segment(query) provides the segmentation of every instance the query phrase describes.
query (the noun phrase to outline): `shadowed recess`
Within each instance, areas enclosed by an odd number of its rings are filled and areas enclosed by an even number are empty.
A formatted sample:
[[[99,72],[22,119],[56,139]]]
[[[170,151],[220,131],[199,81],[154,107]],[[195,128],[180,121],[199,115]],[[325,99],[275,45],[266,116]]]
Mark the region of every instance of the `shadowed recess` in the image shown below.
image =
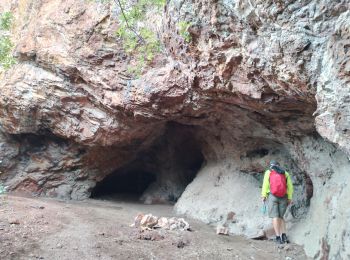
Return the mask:
[[[97,198],[101,196],[112,195],[117,193],[122,194],[132,194],[140,196],[146,189],[150,184],[156,180],[156,174],[145,171],[141,169],[134,169],[134,170],[126,168],[127,169],[121,169],[115,171],[109,175],[101,182],[97,184],[91,195],[91,197]]]
[[[157,140],[152,145],[135,156],[136,159],[122,167],[115,170],[96,185],[91,194],[91,197],[96,198],[107,196],[122,194],[128,194],[134,197],[136,196],[147,203],[157,203],[176,202],[188,184],[192,182],[204,161],[200,143],[196,137],[196,128],[192,126],[188,126],[171,122],[166,125],[163,135]]]

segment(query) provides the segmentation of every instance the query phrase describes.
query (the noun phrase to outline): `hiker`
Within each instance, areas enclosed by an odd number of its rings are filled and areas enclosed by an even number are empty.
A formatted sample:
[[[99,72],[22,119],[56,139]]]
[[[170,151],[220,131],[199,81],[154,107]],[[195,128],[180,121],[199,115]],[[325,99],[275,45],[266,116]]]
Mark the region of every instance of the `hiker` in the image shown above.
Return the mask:
[[[287,209],[288,205],[290,205],[292,201],[293,189],[293,185],[289,173],[283,169],[277,161],[271,160],[269,169],[265,171],[262,189],[262,199],[265,204],[267,199],[268,214],[272,221],[273,226],[276,236],[276,242],[280,244],[289,243],[286,233],[286,226],[283,217]]]

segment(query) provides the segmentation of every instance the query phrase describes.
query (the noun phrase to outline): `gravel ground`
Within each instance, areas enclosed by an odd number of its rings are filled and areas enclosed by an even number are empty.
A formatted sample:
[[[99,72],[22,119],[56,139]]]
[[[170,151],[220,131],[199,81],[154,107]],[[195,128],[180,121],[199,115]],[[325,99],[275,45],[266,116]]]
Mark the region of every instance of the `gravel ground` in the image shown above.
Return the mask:
[[[137,213],[149,213],[159,216],[170,217],[175,216],[170,205],[144,205],[128,200],[89,200],[77,202],[38,198],[28,198],[12,196],[1,196],[0,201],[0,259],[46,259],[50,260],[95,259],[212,259],[275,259],[291,260],[307,259],[302,248],[291,243],[279,249],[274,242],[250,240],[237,236],[224,236],[216,235],[214,228],[192,219],[186,219],[190,224],[193,231],[173,231],[165,230],[143,231],[130,227]]]

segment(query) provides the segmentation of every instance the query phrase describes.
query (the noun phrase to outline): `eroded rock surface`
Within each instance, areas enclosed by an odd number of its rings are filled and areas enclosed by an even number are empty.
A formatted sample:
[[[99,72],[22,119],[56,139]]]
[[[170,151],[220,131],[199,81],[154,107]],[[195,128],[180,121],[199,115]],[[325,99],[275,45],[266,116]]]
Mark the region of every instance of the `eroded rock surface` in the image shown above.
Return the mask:
[[[143,192],[142,199],[146,202],[162,202],[179,200],[175,206],[178,211],[211,223],[222,224],[229,212],[234,212],[235,218],[228,226],[230,233],[253,235],[269,227],[269,221],[259,213],[259,195],[262,173],[270,159],[278,159],[292,174],[296,192],[293,207],[288,219],[294,233],[291,239],[304,244],[309,255],[314,257],[347,258],[349,214],[342,206],[350,196],[346,178],[349,167],[349,59],[350,5],[347,0],[269,1],[229,1],[223,0],[191,1],[169,0],[160,17],[160,37],[164,48],[138,79],[128,72],[128,67],[138,62],[123,50],[121,40],[114,34],[119,25],[114,3],[95,3],[91,1],[54,0],[46,1],[22,0],[4,0],[0,5],[0,11],[11,10],[15,17],[12,32],[18,63],[0,77],[0,142],[1,178],[12,191],[72,199],[81,199],[89,197],[95,186],[112,174],[132,173],[140,170],[154,174],[156,180]],[[190,22],[191,41],[187,43],[179,31],[179,22]]]

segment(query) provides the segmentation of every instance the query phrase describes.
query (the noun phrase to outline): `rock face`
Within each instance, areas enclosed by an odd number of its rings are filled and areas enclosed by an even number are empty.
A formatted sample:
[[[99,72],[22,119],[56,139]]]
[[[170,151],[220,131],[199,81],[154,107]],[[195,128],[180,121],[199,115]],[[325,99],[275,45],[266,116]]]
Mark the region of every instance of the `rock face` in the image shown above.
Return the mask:
[[[118,17],[114,4],[89,1],[55,0],[45,1],[23,0],[4,0],[0,5],[0,11],[11,10],[15,17],[12,32],[18,63],[0,77],[0,141],[1,179],[12,191],[71,199],[83,199],[106,189],[103,182],[114,183],[125,181],[126,176],[136,176],[142,188],[146,181],[139,172],[152,174],[148,188],[123,190],[132,192],[137,190],[146,203],[176,201],[176,210],[207,222],[221,225],[225,222],[230,233],[254,236],[269,228],[269,220],[260,213],[259,192],[263,173],[270,159],[277,159],[292,173],[295,190],[294,204],[287,217],[293,241],[304,244],[309,256],[324,259],[348,258],[350,213],[343,207],[350,196],[350,191],[347,187],[350,149],[349,123],[350,41],[350,5],[347,0],[295,1],[229,1],[223,0],[191,1],[169,0],[161,16],[160,38],[164,48],[145,69],[138,80],[128,72],[128,67],[137,61],[123,50],[121,40],[114,34],[118,27]],[[188,22],[191,41],[187,42],[179,30],[179,22]],[[125,183],[132,185],[138,182],[131,177]],[[234,218],[227,222],[227,214],[234,212]]]

